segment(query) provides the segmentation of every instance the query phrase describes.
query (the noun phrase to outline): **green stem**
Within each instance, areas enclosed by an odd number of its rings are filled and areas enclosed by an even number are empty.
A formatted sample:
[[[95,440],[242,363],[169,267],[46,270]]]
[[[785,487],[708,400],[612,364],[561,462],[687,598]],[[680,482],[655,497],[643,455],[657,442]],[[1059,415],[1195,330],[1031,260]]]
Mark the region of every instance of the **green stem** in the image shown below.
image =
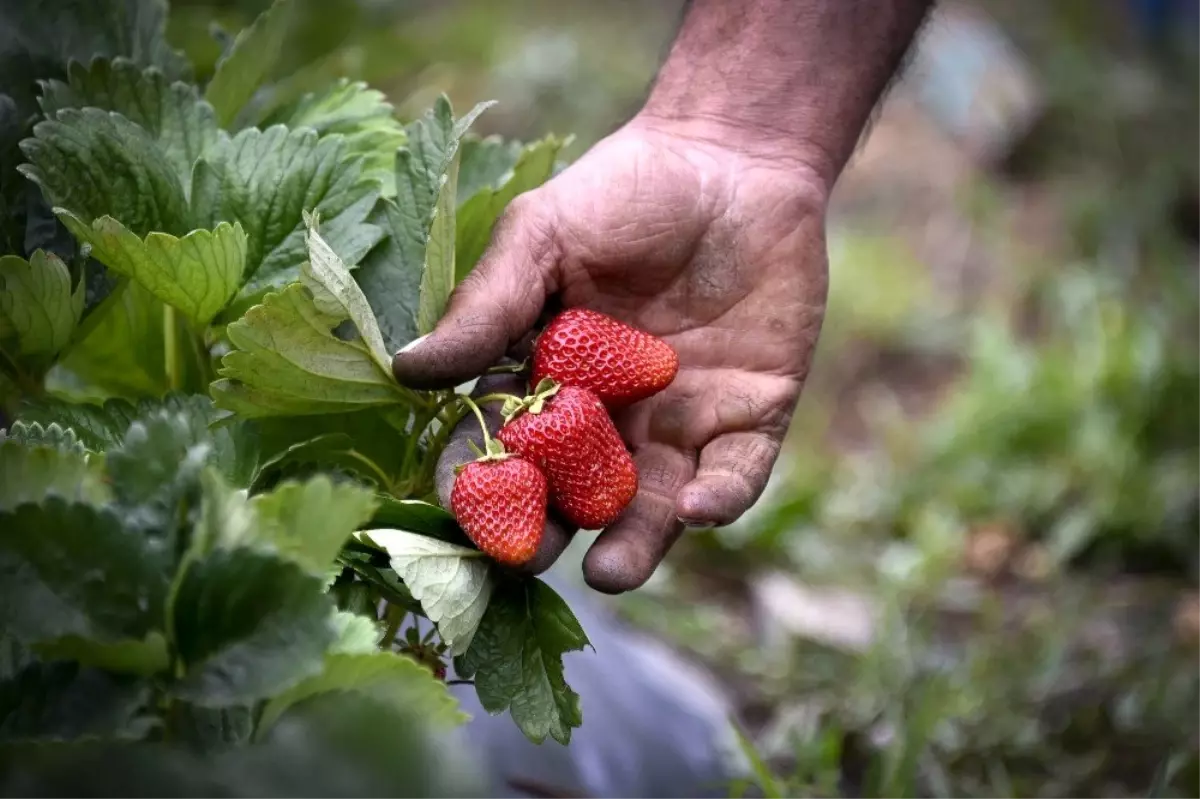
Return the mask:
[[[504,402],[510,399],[521,399],[511,395],[499,393],[492,393],[474,399],[475,402],[481,404],[489,402]]]
[[[407,613],[402,607],[389,603],[386,615],[388,622],[388,626],[379,646],[382,650],[391,650],[400,627]]]
[[[374,475],[379,480],[381,489],[385,491],[389,491],[391,487],[391,481],[387,475],[373,460],[353,449],[346,450],[347,454],[367,467]]]
[[[480,425],[482,431],[486,450],[491,441],[491,437],[484,417],[478,405],[468,396],[464,395],[460,395],[461,400],[475,415]]]

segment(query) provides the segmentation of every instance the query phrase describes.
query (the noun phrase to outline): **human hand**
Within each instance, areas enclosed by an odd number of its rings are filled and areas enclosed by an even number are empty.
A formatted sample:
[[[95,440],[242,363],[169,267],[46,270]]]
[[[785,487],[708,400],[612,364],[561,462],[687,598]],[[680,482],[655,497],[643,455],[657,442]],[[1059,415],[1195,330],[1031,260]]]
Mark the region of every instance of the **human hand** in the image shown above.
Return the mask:
[[[679,375],[665,391],[612,416],[635,459],[639,474],[639,493],[618,520],[602,532],[584,559],[585,578],[593,588],[610,594],[635,589],[648,579],[685,526],[720,526],[736,520],[760,496],[775,461],[810,364],[824,313],[827,279],[824,225],[826,190],[803,160],[789,153],[728,147],[726,132],[639,117],[603,141],[548,184],[516,198],[498,224],[488,251],[451,297],[447,310],[434,332],[395,355],[393,369],[400,383],[416,388],[445,388],[479,376],[522,343],[527,346],[536,325],[555,305],[591,307],[666,339],[679,353]],[[476,420],[468,417],[455,432],[438,465],[438,491],[446,504],[457,464],[473,459],[466,441],[482,439]],[[570,531],[551,517],[540,551],[528,568],[545,570],[566,546]],[[511,376],[483,377],[475,393],[525,393],[522,381]],[[488,409],[489,425],[499,425],[498,408]]]

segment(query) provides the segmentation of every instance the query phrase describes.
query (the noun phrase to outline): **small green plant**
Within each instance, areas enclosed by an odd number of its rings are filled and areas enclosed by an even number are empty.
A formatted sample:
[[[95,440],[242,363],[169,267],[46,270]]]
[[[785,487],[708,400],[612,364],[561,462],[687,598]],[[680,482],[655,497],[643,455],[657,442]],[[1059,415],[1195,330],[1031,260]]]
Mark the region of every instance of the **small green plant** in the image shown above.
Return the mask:
[[[450,659],[490,713],[508,712],[530,740],[567,742],[582,718],[578,697],[564,681],[562,656],[589,643],[563,599],[538,579],[512,576],[483,556],[436,501],[432,473],[450,430],[468,410],[459,393],[410,391],[393,381],[389,355],[436,324],[455,285],[474,267],[508,201],[550,178],[565,140],[551,136],[528,145],[469,133],[486,103],[457,118],[445,96],[424,117],[403,125],[379,92],[346,80],[302,96],[270,78],[288,31],[290,0],[280,0],[227,44],[209,82],[197,85],[190,66],[163,38],[167,7],[154,0],[103,0],[79,14],[29,1],[5,4],[0,26],[17,34],[0,41],[0,392],[10,424],[0,448],[0,623],[7,656],[0,666],[0,740],[101,740],[212,744],[262,742],[300,706],[331,693],[362,695],[420,725],[462,720],[440,680]],[[79,680],[99,680],[114,697],[88,718],[74,718]],[[438,640],[411,641],[397,635],[414,615],[433,621]]]

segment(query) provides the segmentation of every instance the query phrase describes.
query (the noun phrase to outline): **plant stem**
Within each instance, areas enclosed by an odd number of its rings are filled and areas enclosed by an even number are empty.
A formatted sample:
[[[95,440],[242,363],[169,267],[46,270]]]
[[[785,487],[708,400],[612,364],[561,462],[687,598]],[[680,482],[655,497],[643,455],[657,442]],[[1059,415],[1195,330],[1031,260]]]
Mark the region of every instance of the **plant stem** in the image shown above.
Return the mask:
[[[400,627],[407,613],[402,607],[389,603],[386,615],[388,622],[388,626],[379,646],[385,650],[391,650]]]
[[[460,395],[461,400],[475,415],[480,425],[484,438],[485,450],[492,440],[484,417],[478,405],[468,395]]]
[[[492,393],[474,399],[475,402],[481,404],[489,402],[504,402],[510,399],[520,399],[511,395],[499,393]]]

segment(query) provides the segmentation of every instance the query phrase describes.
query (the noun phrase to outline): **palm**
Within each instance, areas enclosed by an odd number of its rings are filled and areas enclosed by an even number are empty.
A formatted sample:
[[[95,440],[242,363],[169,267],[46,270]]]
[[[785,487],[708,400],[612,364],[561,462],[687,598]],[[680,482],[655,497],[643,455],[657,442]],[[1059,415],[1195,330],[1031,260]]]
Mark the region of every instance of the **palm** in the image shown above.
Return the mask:
[[[647,520],[624,534],[632,538],[666,527],[673,528],[647,556],[658,558],[678,533],[675,516],[703,525],[731,522],[760,491],[766,475],[746,473],[774,457],[800,391],[822,319],[825,296],[825,253],[820,212],[811,210],[805,190],[775,169],[736,160],[697,144],[686,145],[641,134],[612,136],[546,188],[556,241],[559,294],[565,306],[589,306],[668,339],[680,355],[680,373],[667,391],[618,414],[615,420],[635,454],[642,478],[635,517]]]

